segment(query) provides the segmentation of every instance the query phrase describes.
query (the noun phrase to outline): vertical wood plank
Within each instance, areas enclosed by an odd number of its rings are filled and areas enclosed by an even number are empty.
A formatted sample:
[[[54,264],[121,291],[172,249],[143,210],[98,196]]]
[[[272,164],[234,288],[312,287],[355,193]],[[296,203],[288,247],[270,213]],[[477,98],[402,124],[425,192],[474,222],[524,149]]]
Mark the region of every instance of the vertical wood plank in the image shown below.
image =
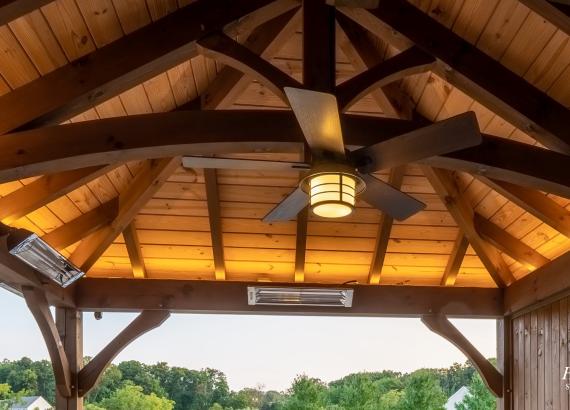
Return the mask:
[[[514,319],[512,325],[513,354],[513,408],[518,410],[519,406],[520,380],[520,342],[519,344],[520,336],[519,326],[521,319],[520,317]]]
[[[531,314],[526,314],[524,317],[524,365],[523,369],[524,373],[524,410],[531,410],[531,344]]]
[[[552,311],[551,306],[546,306],[544,312],[545,310],[545,319],[544,328],[545,332],[544,336],[545,356],[544,360],[545,362],[544,392],[545,396],[545,410],[552,410],[552,396],[553,392],[552,387],[552,372],[551,368],[552,354],[551,329],[551,317]]]
[[[568,352],[567,348],[568,332],[568,299],[565,298],[560,301],[560,315],[559,313],[560,321],[560,366],[558,379],[559,383],[560,404],[560,408],[564,410],[568,410],[568,393],[566,389],[566,381],[562,380],[562,376],[564,373],[565,367],[568,366]]]
[[[530,410],[538,410],[538,396],[537,392],[538,372],[538,323],[537,310],[530,313],[530,373],[529,377],[530,381],[530,389],[529,393],[530,397]]]
[[[560,399],[559,384],[561,376],[560,373],[560,312],[560,306],[559,302],[552,303],[552,328],[551,332],[552,346],[552,363],[551,367],[552,377],[551,381],[552,383],[552,409],[560,409]]]
[[[538,347],[537,345],[538,353],[538,372],[537,395],[537,400],[538,410],[545,410],[545,397],[544,393],[545,369],[544,340],[544,336],[545,328],[544,330],[545,313],[544,309],[539,309],[537,314],[538,336]]]

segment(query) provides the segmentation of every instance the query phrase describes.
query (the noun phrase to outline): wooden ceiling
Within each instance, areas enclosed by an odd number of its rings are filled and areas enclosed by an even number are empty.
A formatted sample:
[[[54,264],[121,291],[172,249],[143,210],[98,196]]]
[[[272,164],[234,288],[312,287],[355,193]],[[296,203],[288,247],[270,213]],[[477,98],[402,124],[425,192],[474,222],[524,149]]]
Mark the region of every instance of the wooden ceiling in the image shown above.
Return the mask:
[[[0,217],[3,223],[35,231],[93,277],[340,283],[364,283],[493,287],[519,279],[570,249],[570,199],[461,172],[441,171],[417,163],[376,175],[426,203],[427,209],[402,222],[393,221],[362,202],[350,217],[332,221],[308,215],[307,221],[266,224],[260,219],[298,185],[298,172],[183,169],[178,158],[123,162],[120,155],[109,156],[108,166],[99,165],[0,183]],[[61,0],[25,2],[21,10],[0,10],[6,24],[0,27],[0,130],[4,133],[60,123],[74,123],[141,114],[200,109],[287,110],[286,104],[262,79],[240,74],[207,49],[192,47],[184,48],[193,31],[210,29],[187,25],[195,12],[211,6],[210,22],[225,2],[158,0]],[[548,2],[539,0],[410,0],[425,17],[437,21],[562,106],[570,106],[570,19]],[[467,92],[460,75],[440,61],[425,72],[410,75],[370,92],[353,104],[347,112],[378,117],[407,118],[419,114],[432,122],[474,110],[483,133],[561,151],[558,143],[546,137],[536,141],[542,129],[522,126],[525,106],[526,89],[510,89],[521,108],[505,120],[509,111],[482,92]],[[293,78],[302,81],[302,10],[297,0],[252,1],[246,11],[241,1],[224,13],[225,33]],[[340,84],[377,63],[392,58],[415,41],[421,49],[446,54],[437,32],[422,32],[426,44],[420,44],[413,29],[401,34],[376,24],[374,11],[343,7],[337,10],[336,84]],[[241,157],[299,161],[301,152],[237,153]],[[133,32],[139,33],[139,58],[121,54]],[[83,83],[72,76],[83,65],[90,71]],[[387,11],[380,18],[397,20],[397,14]],[[491,78],[501,73],[485,70],[477,73]],[[161,22],[171,28],[153,30]],[[153,63],[159,49],[161,64]],[[266,6],[235,23],[230,22]],[[548,118],[550,111],[536,115]],[[556,134],[554,127],[544,134]]]

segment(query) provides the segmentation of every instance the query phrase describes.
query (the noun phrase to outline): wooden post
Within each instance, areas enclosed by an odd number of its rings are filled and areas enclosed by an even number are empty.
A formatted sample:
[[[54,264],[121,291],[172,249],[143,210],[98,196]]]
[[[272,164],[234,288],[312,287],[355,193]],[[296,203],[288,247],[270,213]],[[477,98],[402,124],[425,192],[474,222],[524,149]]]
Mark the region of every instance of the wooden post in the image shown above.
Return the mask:
[[[78,395],[78,374],[83,365],[83,337],[82,314],[80,311],[68,308],[56,308],[56,325],[69,363],[71,380],[71,394],[68,398],[63,396],[56,390],[56,410],[83,410],[83,398]]]
[[[512,322],[510,316],[507,316],[502,319],[497,319],[497,366],[499,371],[503,376],[503,394],[501,398],[497,398],[497,410],[512,410],[512,363],[513,359],[512,350]]]

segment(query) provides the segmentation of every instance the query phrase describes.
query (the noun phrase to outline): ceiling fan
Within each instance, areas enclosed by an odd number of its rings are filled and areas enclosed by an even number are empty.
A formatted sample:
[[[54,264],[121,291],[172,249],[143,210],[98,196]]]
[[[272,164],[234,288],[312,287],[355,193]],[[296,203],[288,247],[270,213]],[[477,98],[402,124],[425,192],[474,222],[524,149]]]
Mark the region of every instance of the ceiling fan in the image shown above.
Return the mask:
[[[185,168],[202,168],[300,170],[306,173],[299,186],[264,217],[264,222],[285,221],[294,219],[298,213],[308,205],[317,216],[332,218],[347,216],[353,211],[357,196],[361,196],[364,201],[397,220],[403,220],[425,208],[425,204],[371,175],[371,173],[477,145],[482,141],[474,113],[466,113],[378,143],[352,151],[346,151],[343,139],[337,102],[334,95],[310,90],[286,87],[285,92],[310,149],[311,163],[256,160],[195,156],[184,156],[182,162]]]

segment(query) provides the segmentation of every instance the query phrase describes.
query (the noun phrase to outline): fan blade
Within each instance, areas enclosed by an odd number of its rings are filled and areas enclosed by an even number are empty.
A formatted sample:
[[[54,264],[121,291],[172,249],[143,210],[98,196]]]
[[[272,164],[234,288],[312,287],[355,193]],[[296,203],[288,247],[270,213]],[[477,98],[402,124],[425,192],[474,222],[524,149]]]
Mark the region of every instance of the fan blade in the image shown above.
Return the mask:
[[[300,162],[289,162],[262,160],[256,160],[233,158],[204,157],[200,156],[186,156],[182,158],[182,165],[186,168],[206,168],[229,169],[256,170],[293,170],[297,169],[304,170],[309,169],[311,165]]]
[[[407,133],[373,145],[356,150],[350,153],[351,160],[361,173],[370,173],[385,169],[391,168],[435,156],[441,155],[481,144],[482,139],[474,112],[468,112]]]
[[[418,212],[424,209],[426,205],[407,194],[380,180],[371,175],[365,174],[360,174],[366,184],[366,188],[362,195],[362,199],[374,207],[384,212],[397,220],[404,220]]]
[[[300,125],[304,135],[311,150],[316,156],[322,156],[322,152],[328,152],[345,159],[345,151],[337,102],[335,96],[331,94],[296,88],[285,87],[284,90],[293,111]]]
[[[300,188],[298,188],[290,194],[266,215],[263,219],[264,222],[287,221],[294,219],[299,212],[309,204],[309,196]]]

